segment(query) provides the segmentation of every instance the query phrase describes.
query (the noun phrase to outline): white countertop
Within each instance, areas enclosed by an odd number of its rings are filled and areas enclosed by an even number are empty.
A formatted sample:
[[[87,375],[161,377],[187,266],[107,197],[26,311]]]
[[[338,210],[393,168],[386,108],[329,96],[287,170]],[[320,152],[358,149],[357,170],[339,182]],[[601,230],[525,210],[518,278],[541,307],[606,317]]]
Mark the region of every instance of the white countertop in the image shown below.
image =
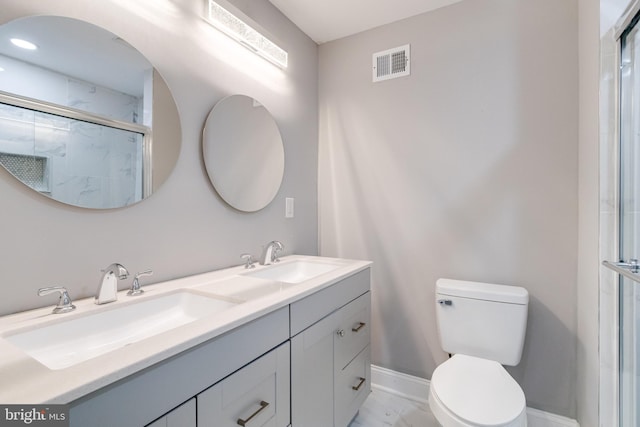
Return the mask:
[[[332,258],[291,255],[283,258],[281,262],[272,266],[258,266],[248,271],[242,266],[229,268],[146,286],[144,295],[134,297],[126,296],[127,289],[118,293],[118,301],[103,305],[96,305],[93,298],[75,301],[76,310],[63,314],[52,314],[52,306],[0,317],[0,403],[8,404],[68,403],[157,363],[316,292],[370,266],[371,262]],[[234,297],[247,300],[221,312],[205,317],[163,333],[142,340],[64,369],[51,370],[8,341],[4,337],[18,331],[31,329],[56,322],[63,322],[72,318],[111,309],[180,289],[194,289],[203,294],[226,295],[236,286],[246,281],[264,280],[265,286],[273,285],[277,282],[242,275],[285,264],[297,260],[318,261],[335,264],[337,268],[308,280],[258,297],[243,295]]]

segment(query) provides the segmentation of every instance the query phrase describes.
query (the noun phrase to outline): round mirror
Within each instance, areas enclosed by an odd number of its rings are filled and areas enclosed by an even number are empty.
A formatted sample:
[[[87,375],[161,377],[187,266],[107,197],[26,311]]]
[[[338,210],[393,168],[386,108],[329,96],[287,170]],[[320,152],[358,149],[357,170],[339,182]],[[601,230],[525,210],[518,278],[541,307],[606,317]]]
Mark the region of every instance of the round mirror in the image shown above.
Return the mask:
[[[36,191],[61,202],[80,207],[102,209],[125,207],[150,196],[167,178],[173,169],[180,151],[181,131],[177,108],[166,83],[145,57],[125,41],[112,33],[89,23],[70,18],[54,16],[31,16],[0,25],[0,164],[21,181]]]
[[[233,95],[223,99],[214,106],[206,121],[203,137],[203,154],[207,172],[214,187],[223,200],[236,209],[246,212],[254,212],[266,207],[275,197],[280,187],[284,172],[284,148],[277,124],[267,109],[253,98],[242,95]]]

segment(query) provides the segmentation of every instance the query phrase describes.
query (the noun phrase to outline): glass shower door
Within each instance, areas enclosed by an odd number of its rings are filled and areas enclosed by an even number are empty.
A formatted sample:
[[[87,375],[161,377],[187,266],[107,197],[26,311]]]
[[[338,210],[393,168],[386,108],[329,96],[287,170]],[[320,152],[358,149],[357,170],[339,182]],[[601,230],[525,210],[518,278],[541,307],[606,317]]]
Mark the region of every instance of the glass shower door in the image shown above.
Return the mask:
[[[640,374],[640,340],[638,335],[640,331],[640,284],[636,281],[640,276],[640,267],[635,265],[640,255],[640,67],[640,25],[636,25],[639,19],[634,19],[629,27],[621,36],[620,98],[620,128],[619,243],[619,255],[622,262],[617,264],[631,274],[619,275],[619,335],[620,351],[619,370],[620,399],[619,418],[621,427],[640,427],[639,409],[640,403],[640,383],[638,375]]]

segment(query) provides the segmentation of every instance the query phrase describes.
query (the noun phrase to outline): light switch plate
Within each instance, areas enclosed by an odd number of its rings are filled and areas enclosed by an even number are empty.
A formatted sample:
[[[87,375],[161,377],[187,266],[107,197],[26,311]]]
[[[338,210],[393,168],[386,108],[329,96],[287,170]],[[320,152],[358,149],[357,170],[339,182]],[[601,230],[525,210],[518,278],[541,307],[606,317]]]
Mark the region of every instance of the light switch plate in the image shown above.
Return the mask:
[[[285,198],[285,218],[293,218],[294,216],[294,198]]]

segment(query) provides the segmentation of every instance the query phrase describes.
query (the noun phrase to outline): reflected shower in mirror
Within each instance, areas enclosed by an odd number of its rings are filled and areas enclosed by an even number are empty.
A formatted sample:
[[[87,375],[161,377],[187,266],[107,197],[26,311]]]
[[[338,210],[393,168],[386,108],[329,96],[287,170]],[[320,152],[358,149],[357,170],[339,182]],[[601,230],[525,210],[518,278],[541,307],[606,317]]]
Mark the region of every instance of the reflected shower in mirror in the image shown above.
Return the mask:
[[[0,25],[0,160],[0,164],[18,179],[39,193],[69,205],[99,209],[118,208],[136,203],[152,194],[167,178],[175,165],[180,149],[181,130],[176,105],[164,80],[144,56],[122,39],[106,30],[79,20],[55,16],[31,16]],[[16,39],[31,43],[28,49],[19,46]]]
[[[203,135],[203,154],[207,172],[214,187],[223,200],[236,209],[246,212],[253,212],[263,209],[274,199],[280,187],[284,173],[284,147],[277,124],[267,109],[257,101],[250,97],[242,95],[232,95],[223,99],[216,104],[207,118]]]

